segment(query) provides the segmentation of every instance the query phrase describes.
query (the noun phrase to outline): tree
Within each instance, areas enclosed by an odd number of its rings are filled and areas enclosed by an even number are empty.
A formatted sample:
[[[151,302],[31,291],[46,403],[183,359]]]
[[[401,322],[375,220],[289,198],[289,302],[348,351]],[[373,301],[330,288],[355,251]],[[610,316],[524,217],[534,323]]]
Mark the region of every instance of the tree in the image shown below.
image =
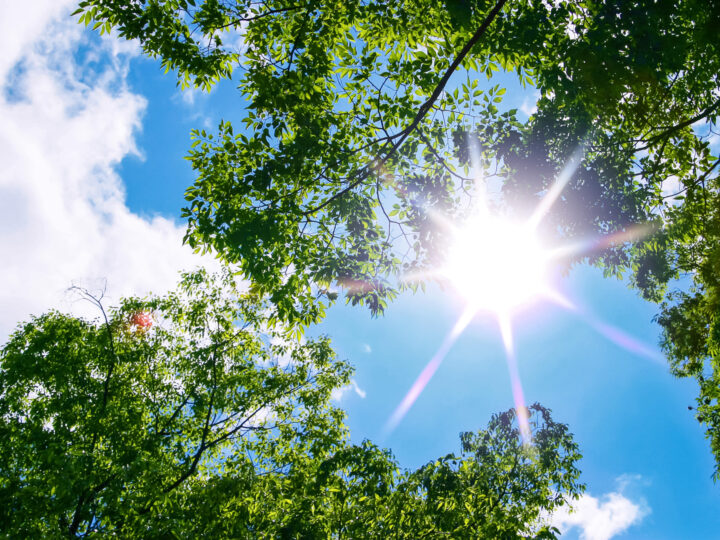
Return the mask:
[[[301,479],[289,478],[291,485],[305,485],[301,494],[289,487],[294,502],[282,511],[287,517],[276,537],[322,538],[326,537],[371,538],[554,538],[557,531],[544,521],[553,511],[575,499],[585,488],[578,481],[579,472],[575,464],[580,456],[566,425],[553,422],[549,411],[537,404],[530,407],[536,421],[532,444],[523,445],[513,410],[492,416],[486,431],[461,433],[461,454],[449,454],[412,471],[399,471],[390,454],[366,441],[361,445],[341,449],[311,472],[310,476],[304,471]],[[274,511],[268,507],[264,512]]]
[[[263,307],[248,294],[240,294],[229,273],[214,281],[201,271],[186,275],[177,294],[145,300],[127,299],[97,324],[56,313],[42,315],[19,328],[0,352],[0,496],[3,528],[13,537],[83,536],[93,532],[145,536],[149,522],[160,537],[164,526],[157,521],[181,501],[187,485],[201,478],[229,475],[242,481],[288,465],[286,454],[300,451],[321,455],[343,438],[342,413],[328,404],[331,390],[348,382],[350,366],[335,359],[326,339],[302,344],[276,343],[283,334],[264,328]],[[137,312],[154,313],[157,322],[150,331],[133,324]]]
[[[516,422],[516,411],[511,410],[493,416],[485,431],[461,433],[461,455],[451,454],[428,464],[405,477],[400,483],[393,501],[392,512],[386,531],[392,534],[399,523],[408,523],[406,531],[402,531],[401,538],[436,538],[440,537],[463,538],[554,538],[557,531],[542,520],[585,489],[577,481],[579,473],[574,463],[581,456],[565,425],[553,422],[548,409],[536,404],[529,407],[533,424],[533,442],[529,445],[523,444]]]
[[[458,508],[470,507],[477,514],[499,519],[511,530],[522,533],[544,512],[549,512],[582,492],[575,463],[580,456],[566,426],[554,423],[544,408],[533,406],[541,417],[532,447],[523,447],[509,411],[493,419],[487,432],[462,435],[464,456],[440,460],[458,482],[428,491],[426,477],[438,485],[432,464],[413,474],[401,473],[390,453],[367,442],[353,447],[347,441],[342,412],[329,404],[332,390],[348,383],[351,370],[347,363],[336,360],[327,340],[292,342],[285,332],[268,328],[267,309],[252,293],[241,293],[229,272],[214,278],[200,271],[185,275],[177,293],[143,300],[131,297],[106,314],[98,297],[86,296],[102,310],[102,319],[93,323],[51,311],[20,326],[0,351],[0,530],[9,537],[55,537],[66,536],[298,538],[383,536],[387,530],[406,538],[432,528],[430,516],[448,514],[449,530],[459,530]],[[437,508],[431,492],[464,505]],[[152,315],[155,322],[150,328],[137,313]]]

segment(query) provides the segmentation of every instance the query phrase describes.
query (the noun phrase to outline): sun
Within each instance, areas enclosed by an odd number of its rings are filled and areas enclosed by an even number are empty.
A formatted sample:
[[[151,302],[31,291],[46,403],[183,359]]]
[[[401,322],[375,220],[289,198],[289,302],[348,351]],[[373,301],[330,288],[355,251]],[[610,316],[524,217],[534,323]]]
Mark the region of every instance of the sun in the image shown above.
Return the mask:
[[[549,287],[548,274],[549,252],[542,247],[533,227],[526,223],[518,223],[499,216],[483,213],[472,218],[461,226],[452,228],[452,242],[440,273],[474,311],[488,311],[501,315],[507,315],[539,299]]]

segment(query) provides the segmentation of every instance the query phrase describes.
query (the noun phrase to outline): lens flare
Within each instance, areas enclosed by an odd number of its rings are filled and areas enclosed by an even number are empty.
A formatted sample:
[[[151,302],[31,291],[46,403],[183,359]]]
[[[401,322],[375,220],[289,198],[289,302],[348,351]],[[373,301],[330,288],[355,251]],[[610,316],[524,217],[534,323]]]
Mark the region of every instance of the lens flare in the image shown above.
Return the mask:
[[[511,389],[521,436],[524,445],[530,444],[532,439],[532,435],[530,427],[528,410],[525,405],[525,400],[515,354],[512,332],[511,322],[509,316],[498,316],[498,321],[506,355],[506,359],[511,385]]]
[[[452,346],[456,340],[464,330],[475,315],[474,310],[466,309],[462,314],[442,343],[439,349],[431,359],[417,378],[403,399],[394,411],[386,423],[384,429],[385,435],[389,434],[394,430],[404,417],[427,385],[439,367]]]
[[[653,349],[619,328],[603,321],[587,310],[582,308],[556,291],[552,295],[548,295],[548,299],[560,306],[577,315],[591,327],[608,340],[638,357],[644,357],[660,365],[664,365],[664,358],[658,351]]]
[[[455,324],[386,423],[384,431],[388,436],[399,424],[428,384],[456,340],[479,311],[488,311],[494,314],[499,324],[522,443],[531,444],[532,434],[518,367],[512,333],[512,315],[516,311],[538,301],[552,301],[570,311],[577,313],[602,335],[634,354],[657,360],[658,354],[621,330],[610,325],[583,311],[553,288],[549,281],[549,268],[552,263],[572,255],[586,255],[595,250],[639,239],[653,231],[652,226],[639,226],[604,237],[550,249],[545,248],[537,237],[537,229],[574,174],[584,155],[583,144],[574,152],[554,183],[547,191],[526,223],[516,223],[488,211],[484,184],[479,166],[479,150],[471,144],[471,159],[476,180],[476,189],[479,195],[474,216],[462,225],[453,223],[443,216],[430,212],[436,223],[451,232],[452,242],[444,264],[437,272],[405,276],[406,281],[434,278],[449,282],[465,303],[465,308]]]

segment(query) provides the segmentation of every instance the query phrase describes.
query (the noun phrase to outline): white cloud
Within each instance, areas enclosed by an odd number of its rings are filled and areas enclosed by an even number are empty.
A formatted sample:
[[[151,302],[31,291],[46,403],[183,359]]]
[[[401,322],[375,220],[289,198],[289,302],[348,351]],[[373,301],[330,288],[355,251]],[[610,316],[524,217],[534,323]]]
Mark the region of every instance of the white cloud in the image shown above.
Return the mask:
[[[618,487],[616,491],[597,497],[587,494],[581,496],[579,500],[572,502],[572,510],[566,506],[552,516],[551,523],[560,530],[563,534],[575,528],[579,529],[580,538],[584,540],[608,540],[639,523],[650,513],[650,509],[644,499],[634,501],[625,496],[623,492],[629,484],[640,480],[639,476],[623,475],[616,480]]]
[[[133,137],[140,128],[146,100],[129,89],[125,81],[130,57],[137,53],[137,46],[110,38],[96,39],[69,17],[74,1],[38,0],[30,3],[8,2],[0,19],[0,151],[0,248],[3,260],[0,270],[0,341],[20,321],[53,307],[77,310],[83,303],[63,303],[64,292],[70,284],[107,279],[110,301],[122,295],[164,291],[176,284],[178,270],[190,269],[205,261],[180,244],[185,227],[161,216],[143,218],[126,207],[124,185],[115,168],[126,155],[140,154]]]
[[[676,204],[677,202],[676,197],[682,194],[683,185],[677,176],[672,175],[664,179],[661,183],[662,195],[665,200],[666,204]]]
[[[720,133],[712,132],[708,138],[708,142],[710,147],[713,151],[717,151],[720,150]]]
[[[0,57],[0,81],[6,82],[8,74],[16,65],[17,61],[23,57],[29,47],[40,37],[50,21],[58,18],[61,14],[67,15],[69,8],[75,3],[71,0],[46,0],[27,3],[23,2],[3,2],[2,8],[3,16],[0,20],[0,49],[3,53]]]
[[[537,112],[537,102],[540,96],[540,92],[536,91],[531,95],[525,97],[522,103],[519,108],[525,115],[530,116]]]
[[[632,487],[645,485],[646,487],[650,483],[639,474],[623,474],[618,477],[615,480],[618,492],[623,493],[629,488]]]
[[[352,379],[349,384],[343,387],[339,388],[333,389],[331,395],[331,400],[340,403],[344,398],[348,392],[348,391],[352,390],[362,399],[366,398],[366,391],[359,387],[356,381]]]
[[[363,347],[364,352],[368,354],[372,353],[372,349],[370,345],[368,344],[364,344]]]
[[[197,98],[202,97],[206,95],[202,90],[192,86],[190,87],[182,88],[178,89],[179,95],[183,103],[190,107],[194,106]]]

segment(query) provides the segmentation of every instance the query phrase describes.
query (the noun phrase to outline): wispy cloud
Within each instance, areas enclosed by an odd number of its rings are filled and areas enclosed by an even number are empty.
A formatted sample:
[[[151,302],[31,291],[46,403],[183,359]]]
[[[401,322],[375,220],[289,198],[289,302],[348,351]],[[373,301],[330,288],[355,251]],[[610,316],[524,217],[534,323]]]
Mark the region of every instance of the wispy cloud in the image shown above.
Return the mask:
[[[0,245],[2,255],[0,299],[0,342],[19,320],[52,308],[80,309],[83,303],[62,304],[65,288],[77,282],[106,280],[111,301],[122,295],[161,292],[175,285],[179,269],[189,269],[205,262],[181,244],[184,226],[160,216],[143,218],[126,206],[124,185],[115,168],[126,156],[140,153],[135,142],[147,101],[132,91],[125,82],[129,63],[138,48],[113,39],[92,37],[68,15],[75,1],[40,0],[27,4],[9,2],[0,21],[0,143]]]
[[[359,387],[356,381],[352,379],[349,384],[343,387],[334,389],[331,395],[331,399],[337,403],[340,403],[345,397],[350,390],[351,390],[362,399],[366,398],[366,391]]]
[[[370,345],[368,344],[364,344],[363,347],[364,352],[368,354],[372,353],[372,349]]]

